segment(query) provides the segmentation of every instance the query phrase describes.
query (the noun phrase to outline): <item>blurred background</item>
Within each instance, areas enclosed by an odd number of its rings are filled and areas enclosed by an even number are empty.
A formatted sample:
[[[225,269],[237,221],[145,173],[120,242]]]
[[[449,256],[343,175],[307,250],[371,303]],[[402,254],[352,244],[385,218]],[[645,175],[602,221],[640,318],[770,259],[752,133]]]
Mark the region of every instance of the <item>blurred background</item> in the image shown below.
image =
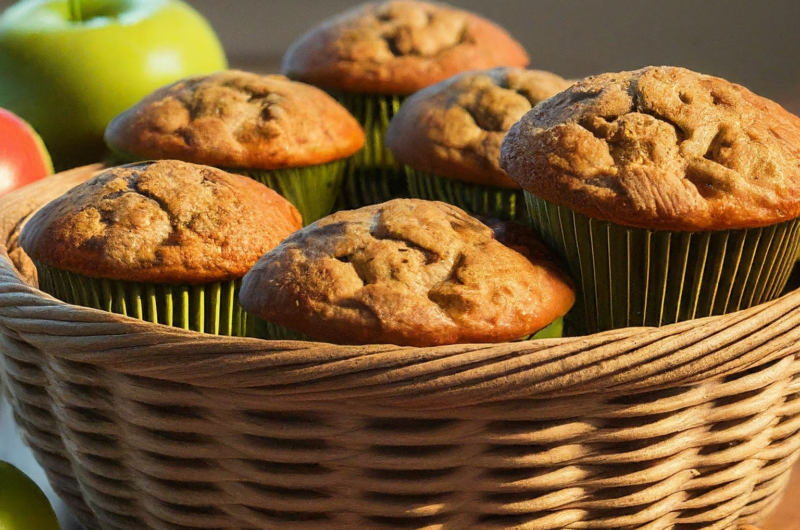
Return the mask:
[[[800,2],[788,0],[612,0],[450,0],[450,4],[479,13],[506,28],[530,52],[532,68],[547,70],[573,78],[609,71],[629,70],[649,65],[675,65],[722,77],[746,86],[757,93],[777,101],[796,114],[800,114]],[[265,72],[277,72],[283,52],[298,35],[329,16],[361,3],[356,0],[187,0],[209,20],[223,43],[231,66]],[[13,0],[0,0],[0,11],[12,4]]]
[[[450,0],[450,4],[477,12],[505,27],[530,52],[532,68],[547,70],[573,78],[609,71],[629,70],[649,65],[675,65],[722,77],[746,86],[757,93],[777,101],[796,114],[800,111],[800,2],[783,0],[612,0]],[[231,65],[261,71],[277,71],[283,52],[299,34],[326,18],[362,2],[351,0],[189,0],[191,4],[207,17],[223,42]]]

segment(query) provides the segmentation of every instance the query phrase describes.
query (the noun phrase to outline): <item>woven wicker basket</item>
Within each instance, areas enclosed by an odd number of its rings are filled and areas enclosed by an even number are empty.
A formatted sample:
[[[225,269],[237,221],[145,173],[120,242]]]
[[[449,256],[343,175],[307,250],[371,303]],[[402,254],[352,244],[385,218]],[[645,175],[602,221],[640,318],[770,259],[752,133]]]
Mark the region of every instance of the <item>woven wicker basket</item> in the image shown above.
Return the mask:
[[[0,200],[0,239],[11,251],[0,256],[0,346],[5,382],[17,421],[54,487],[88,529],[377,529],[476,530],[615,529],[662,530],[732,529],[747,523],[759,525],[779,501],[800,448],[800,361],[800,291],[743,312],[656,328],[624,329],[586,337],[503,344],[416,348],[388,346],[346,347],[300,342],[271,342],[200,335],[63,304],[27,285],[34,281],[15,242],[20,223],[34,208],[88,176],[80,171],[52,178]]]

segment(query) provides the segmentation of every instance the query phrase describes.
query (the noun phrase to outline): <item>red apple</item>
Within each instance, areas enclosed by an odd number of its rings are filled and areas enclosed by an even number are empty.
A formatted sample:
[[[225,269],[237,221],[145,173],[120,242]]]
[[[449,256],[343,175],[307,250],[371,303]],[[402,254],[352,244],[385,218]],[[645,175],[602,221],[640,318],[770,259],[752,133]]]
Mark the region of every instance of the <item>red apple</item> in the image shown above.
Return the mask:
[[[41,139],[31,126],[10,111],[0,108],[0,196],[8,192],[45,177],[53,173],[53,166],[49,155]]]

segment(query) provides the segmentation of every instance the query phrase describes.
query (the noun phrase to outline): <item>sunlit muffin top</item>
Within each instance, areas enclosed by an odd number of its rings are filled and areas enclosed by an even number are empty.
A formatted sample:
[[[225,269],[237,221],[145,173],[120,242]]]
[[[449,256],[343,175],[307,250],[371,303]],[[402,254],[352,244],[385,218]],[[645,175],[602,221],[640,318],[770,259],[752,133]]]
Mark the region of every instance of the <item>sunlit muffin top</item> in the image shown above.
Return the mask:
[[[105,130],[105,139],[110,148],[130,160],[175,159],[225,168],[268,169],[311,166],[345,158],[358,151],[364,144],[364,134],[361,127],[348,111],[324,91],[279,75],[262,75],[229,69],[215,74],[190,77],[159,89],[113,119]]]
[[[387,132],[386,144],[391,149],[397,160],[418,170],[467,182],[514,189],[519,187],[499,166],[500,146],[510,127],[535,105],[570,86],[572,82],[548,72],[510,67],[500,67],[491,70],[466,72],[417,92],[406,100],[392,119]]]
[[[500,27],[478,15],[443,4],[408,0],[397,0],[381,3],[368,3],[349,10],[313,28],[293,43],[283,57],[282,72],[292,78],[330,89],[353,92],[407,95],[466,70],[487,69],[499,66],[526,66],[529,58],[523,48]]]
[[[241,278],[259,258],[302,225],[299,213],[291,204],[269,188],[251,179],[209,167],[169,160],[113,167],[77,186],[39,210],[24,227],[20,236],[20,244],[35,262],[95,278],[160,283],[182,283],[195,284]]]
[[[641,228],[677,231],[698,231],[747,228],[770,225],[800,217],[800,119],[773,102],[725,80],[676,67],[651,67],[631,72],[611,73],[587,78],[534,108],[512,127],[501,147],[501,165],[521,187],[545,200],[598,219]]]
[[[351,344],[384,343],[420,346],[473,342],[504,342],[532,334],[564,315],[574,303],[575,294],[571,283],[530,228],[510,223],[498,223],[493,229],[446,203],[408,199],[398,199],[356,210],[337,212],[293,234],[256,264],[243,280],[240,300],[246,311],[320,340]]]

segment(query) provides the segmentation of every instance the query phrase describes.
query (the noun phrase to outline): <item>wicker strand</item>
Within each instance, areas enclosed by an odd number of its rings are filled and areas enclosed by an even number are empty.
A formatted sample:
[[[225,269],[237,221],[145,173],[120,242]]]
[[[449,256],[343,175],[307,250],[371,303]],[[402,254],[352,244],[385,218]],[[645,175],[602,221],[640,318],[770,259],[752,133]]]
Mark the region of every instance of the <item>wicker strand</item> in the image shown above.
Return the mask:
[[[741,312],[657,328],[631,328],[582,337],[490,345],[460,345],[421,349],[389,346],[335,346],[316,343],[219,338],[168,328],[99,311],[66,305],[21,282],[2,248],[0,255],[0,329],[12,336],[22,337],[34,346],[73,361],[91,363],[126,373],[216,388],[256,388],[260,395],[290,395],[295,399],[390,398],[395,401],[406,398],[409,404],[432,403],[442,406],[515,398],[589,394],[608,387],[612,378],[614,392],[679,385],[720,376],[771,361],[777,353],[784,356],[800,351],[800,293],[794,292],[778,300]]]

